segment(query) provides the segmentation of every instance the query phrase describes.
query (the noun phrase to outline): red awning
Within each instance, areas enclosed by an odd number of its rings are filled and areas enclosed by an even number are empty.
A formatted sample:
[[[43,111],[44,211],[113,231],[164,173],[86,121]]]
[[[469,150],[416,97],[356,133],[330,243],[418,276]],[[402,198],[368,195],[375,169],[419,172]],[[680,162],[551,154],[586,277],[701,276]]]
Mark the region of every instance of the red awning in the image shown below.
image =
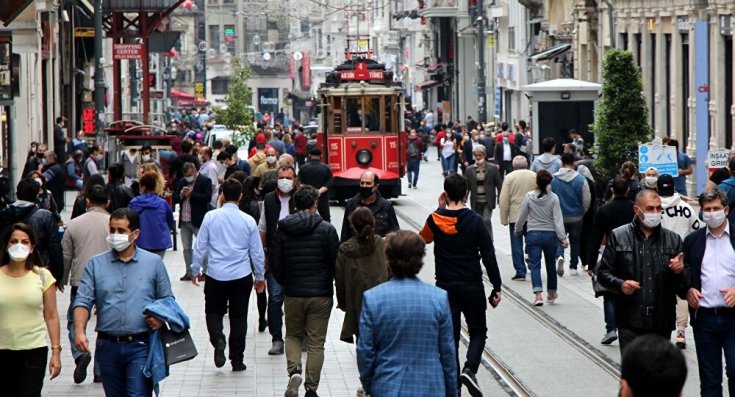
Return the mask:
[[[193,99],[181,99],[177,101],[177,105],[182,107],[186,107],[190,106],[197,107],[206,106],[210,104],[211,103],[207,100],[202,98],[196,98],[195,100]]]
[[[434,80],[428,80],[423,82],[416,85],[415,88],[417,91],[420,90],[425,90],[436,86],[440,84],[440,83]]]
[[[170,97],[173,98],[191,100],[193,101],[195,99],[195,95],[173,88],[171,90]]]

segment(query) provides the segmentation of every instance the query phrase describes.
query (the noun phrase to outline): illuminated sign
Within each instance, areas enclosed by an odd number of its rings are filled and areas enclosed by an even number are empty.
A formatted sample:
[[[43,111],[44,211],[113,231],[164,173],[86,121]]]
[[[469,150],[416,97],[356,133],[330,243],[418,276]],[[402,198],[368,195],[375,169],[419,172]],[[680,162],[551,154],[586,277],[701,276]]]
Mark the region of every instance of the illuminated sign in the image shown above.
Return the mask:
[[[340,75],[341,79],[345,81],[352,80],[384,80],[384,71],[380,70],[369,70],[366,64],[361,62],[355,65],[355,70],[340,71]]]
[[[85,134],[86,133],[96,132],[95,123],[95,110],[92,106],[88,108],[82,108],[82,128]]]

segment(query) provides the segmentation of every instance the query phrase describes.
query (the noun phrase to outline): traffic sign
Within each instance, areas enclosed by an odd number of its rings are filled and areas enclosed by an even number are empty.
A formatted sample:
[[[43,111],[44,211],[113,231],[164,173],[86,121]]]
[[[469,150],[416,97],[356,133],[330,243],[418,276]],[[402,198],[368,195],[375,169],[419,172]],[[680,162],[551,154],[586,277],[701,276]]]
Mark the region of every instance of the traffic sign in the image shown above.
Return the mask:
[[[661,138],[656,138],[653,142],[639,145],[639,172],[644,174],[649,167],[654,167],[658,170],[660,175],[668,174],[674,177],[678,177],[678,155],[674,146],[662,145]]]
[[[728,163],[730,151],[731,150],[722,148],[720,149],[713,149],[708,152],[708,158],[707,163],[710,174],[720,168],[728,167]]]

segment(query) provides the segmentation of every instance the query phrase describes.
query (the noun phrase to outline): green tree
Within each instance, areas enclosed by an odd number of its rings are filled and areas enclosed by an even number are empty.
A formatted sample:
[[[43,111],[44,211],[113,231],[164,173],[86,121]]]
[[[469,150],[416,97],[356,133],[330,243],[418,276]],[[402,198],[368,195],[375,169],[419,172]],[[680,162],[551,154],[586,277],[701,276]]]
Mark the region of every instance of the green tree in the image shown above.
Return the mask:
[[[218,113],[218,120],[229,129],[235,131],[232,137],[232,143],[240,147],[247,147],[248,142],[256,132],[253,121],[252,101],[252,93],[247,83],[251,73],[250,69],[242,65],[236,56],[233,60],[233,71],[229,83],[227,96],[225,98],[226,108],[222,110]]]
[[[596,169],[606,180],[615,176],[623,162],[630,160],[637,164],[638,150],[638,144],[650,141],[653,134],[652,129],[648,122],[648,110],[643,93],[643,87],[641,75],[638,67],[635,63],[631,52],[616,49],[612,49],[605,56],[602,74],[603,79],[602,92],[602,97],[597,104],[595,119],[592,130],[595,135]]]

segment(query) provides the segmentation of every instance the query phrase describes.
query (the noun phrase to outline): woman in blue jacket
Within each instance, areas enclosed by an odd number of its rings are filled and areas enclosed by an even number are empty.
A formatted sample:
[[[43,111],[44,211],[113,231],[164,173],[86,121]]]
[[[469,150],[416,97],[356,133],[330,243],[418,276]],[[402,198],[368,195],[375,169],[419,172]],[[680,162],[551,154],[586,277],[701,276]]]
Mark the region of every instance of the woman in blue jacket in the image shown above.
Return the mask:
[[[175,225],[172,209],[165,200],[156,194],[159,176],[156,172],[147,172],[139,180],[141,195],[130,201],[129,208],[140,214],[140,236],[136,241],[136,245],[140,248],[153,253],[157,254],[163,258],[166,250],[172,247],[171,230]]]

